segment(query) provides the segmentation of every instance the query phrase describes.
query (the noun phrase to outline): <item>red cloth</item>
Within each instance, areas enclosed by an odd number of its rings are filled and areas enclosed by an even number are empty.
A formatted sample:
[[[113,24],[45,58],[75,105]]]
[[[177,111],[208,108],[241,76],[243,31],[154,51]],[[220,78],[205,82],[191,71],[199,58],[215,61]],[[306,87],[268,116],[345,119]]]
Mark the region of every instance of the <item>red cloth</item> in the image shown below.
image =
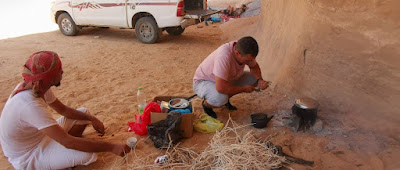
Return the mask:
[[[52,86],[58,83],[57,80],[61,80],[62,68],[62,64],[60,59],[56,52],[48,51],[41,51],[36,53],[32,54],[25,64],[24,69],[22,75],[24,79],[23,84],[11,95],[13,96],[18,93],[25,90],[31,89],[36,97],[39,97],[39,93],[43,93],[48,89],[44,89]]]
[[[143,114],[137,115],[135,115],[135,118],[136,122],[128,122],[128,127],[129,125],[128,131],[134,131],[136,134],[141,135],[146,135],[147,133],[147,128],[146,128],[151,122],[151,112],[161,112],[161,109],[157,102],[151,102],[147,104],[144,110]]]
[[[225,22],[229,21],[231,18],[240,18],[240,16],[229,16],[226,14],[221,14],[220,18]]]

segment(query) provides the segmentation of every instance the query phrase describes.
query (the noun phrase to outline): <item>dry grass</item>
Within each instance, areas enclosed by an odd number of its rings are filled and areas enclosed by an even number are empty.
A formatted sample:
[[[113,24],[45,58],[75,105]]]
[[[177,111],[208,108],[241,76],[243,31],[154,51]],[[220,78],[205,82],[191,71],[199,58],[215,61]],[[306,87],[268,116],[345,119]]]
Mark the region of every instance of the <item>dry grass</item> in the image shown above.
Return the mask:
[[[114,164],[114,168],[120,167],[126,162],[129,169],[273,169],[281,167],[288,163],[284,156],[278,156],[277,149],[269,141],[270,139],[262,140],[253,135],[253,131],[249,131],[245,127],[250,125],[238,125],[229,118],[224,128],[215,134],[203,152],[198,153],[188,148],[180,147],[179,144],[156,153],[140,158],[137,156],[135,151]],[[154,160],[160,155],[167,155],[168,161],[163,164],[154,164]]]

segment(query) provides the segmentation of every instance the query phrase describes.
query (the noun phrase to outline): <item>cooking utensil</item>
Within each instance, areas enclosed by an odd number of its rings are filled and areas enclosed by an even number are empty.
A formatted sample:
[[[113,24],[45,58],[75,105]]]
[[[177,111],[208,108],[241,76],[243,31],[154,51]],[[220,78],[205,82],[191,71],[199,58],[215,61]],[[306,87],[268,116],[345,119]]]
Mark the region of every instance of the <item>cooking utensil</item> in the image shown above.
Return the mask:
[[[169,103],[169,107],[175,109],[183,109],[187,108],[190,104],[192,98],[198,95],[196,94],[194,95],[193,95],[187,98],[175,98],[170,100]]]
[[[169,104],[170,108],[179,109],[183,109],[189,106],[189,101],[185,99],[181,98],[173,98],[175,99],[171,99],[169,102]]]
[[[255,128],[262,128],[266,127],[268,123],[274,116],[268,117],[268,115],[263,113],[254,113],[256,114],[251,114],[252,123]]]
[[[319,104],[315,99],[304,97],[305,98],[296,99],[296,100],[295,104],[292,107],[292,113],[297,115],[300,119],[300,128],[304,128],[304,130],[306,130],[313,126],[316,121]]]

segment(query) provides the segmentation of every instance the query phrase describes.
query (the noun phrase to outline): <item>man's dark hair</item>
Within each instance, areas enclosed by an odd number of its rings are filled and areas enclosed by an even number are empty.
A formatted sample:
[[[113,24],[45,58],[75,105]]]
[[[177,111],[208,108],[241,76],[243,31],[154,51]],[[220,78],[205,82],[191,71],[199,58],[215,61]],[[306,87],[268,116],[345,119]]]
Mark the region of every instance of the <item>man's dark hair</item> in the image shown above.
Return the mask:
[[[238,52],[242,55],[250,54],[255,57],[257,56],[259,51],[259,47],[257,42],[253,37],[247,36],[248,37],[244,37],[238,40],[235,47]]]

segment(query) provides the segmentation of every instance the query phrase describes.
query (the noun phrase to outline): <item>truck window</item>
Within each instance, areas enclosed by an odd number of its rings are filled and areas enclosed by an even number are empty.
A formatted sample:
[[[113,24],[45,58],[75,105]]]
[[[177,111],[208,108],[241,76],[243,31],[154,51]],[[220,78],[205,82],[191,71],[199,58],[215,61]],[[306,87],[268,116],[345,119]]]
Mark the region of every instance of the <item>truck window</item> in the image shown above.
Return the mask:
[[[183,3],[186,3],[184,4],[185,6],[185,10],[199,10],[204,9],[204,3],[203,1],[205,0],[187,0]]]

